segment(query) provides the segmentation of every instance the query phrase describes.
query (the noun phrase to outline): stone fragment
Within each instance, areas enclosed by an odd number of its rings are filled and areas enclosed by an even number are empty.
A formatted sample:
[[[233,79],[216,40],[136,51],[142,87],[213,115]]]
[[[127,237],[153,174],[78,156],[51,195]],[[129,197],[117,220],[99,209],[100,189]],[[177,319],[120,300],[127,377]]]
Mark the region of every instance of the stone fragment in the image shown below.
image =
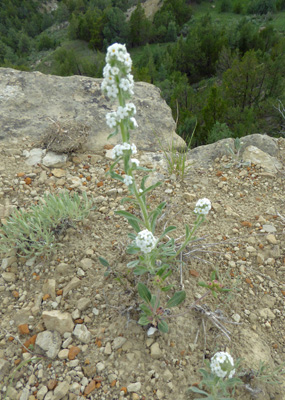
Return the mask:
[[[76,346],[72,346],[69,350],[68,356],[69,360],[74,360],[76,356],[80,353],[81,349],[80,348]]]
[[[51,172],[55,177],[60,178],[65,176],[66,174],[66,170],[57,168],[53,169],[52,168]]]
[[[265,224],[262,226],[262,228],[265,232],[270,233],[276,232],[276,229],[273,225]]]
[[[85,258],[80,261],[80,267],[85,271],[86,271],[92,268],[93,264],[94,263],[92,259],[88,258]]]
[[[3,278],[5,282],[12,283],[14,283],[16,280],[16,275],[14,273],[10,272],[3,272],[2,274],[2,278]]]
[[[48,151],[44,157],[43,156],[42,163],[47,167],[53,167],[51,166],[58,167],[62,167],[66,162],[68,157],[67,154],[58,154],[51,151]]]
[[[18,326],[18,330],[21,335],[29,334],[29,329],[28,324],[22,324]]]
[[[266,239],[269,243],[274,245],[277,244],[277,240],[275,236],[272,234],[270,234],[266,236]]]
[[[40,332],[37,336],[35,344],[35,352],[38,353],[45,355],[51,359],[55,359],[57,356],[61,346],[61,339],[60,334],[56,331],[43,331],[45,332]]]
[[[112,345],[113,349],[113,350],[117,350],[118,349],[124,345],[127,339],[123,337],[119,337],[121,336],[115,338]]]
[[[104,354],[109,355],[113,354],[112,353],[111,343],[109,342],[108,341],[105,347]]]
[[[47,279],[43,285],[42,291],[44,294],[45,296],[46,294],[50,295],[51,299],[54,300],[55,300],[56,296],[56,283],[55,279]]]
[[[77,324],[74,329],[73,331],[73,335],[79,340],[84,343],[89,343],[91,339],[91,334],[88,330],[85,325],[81,324]]]
[[[64,360],[62,359],[66,359],[68,358],[69,350],[67,349],[64,349],[60,350],[58,354],[58,358]]]
[[[90,394],[95,388],[96,386],[96,382],[93,380],[91,380],[89,384],[86,387],[84,391],[84,395],[86,396]]]
[[[4,376],[8,373],[9,369],[9,363],[8,361],[4,359],[0,359],[0,381],[2,380]]]
[[[43,400],[45,396],[48,391],[48,388],[46,386],[42,386],[37,392],[37,399],[39,400]]]
[[[63,292],[63,297],[66,297],[69,292],[74,289],[79,287],[81,285],[81,281],[76,277],[73,277],[71,281],[64,287]]]
[[[70,386],[69,382],[65,381],[63,381],[58,384],[54,390],[54,395],[53,400],[60,400],[64,398],[67,394],[69,390],[69,386]]]
[[[135,392],[139,392],[141,388],[141,382],[134,382],[136,383],[132,383],[127,386],[127,391],[130,393]]]
[[[55,311],[44,311],[42,314],[43,321],[45,325],[48,330],[54,330],[60,333],[60,334],[64,334],[66,332],[72,332],[74,327],[74,324],[71,316],[68,312],[63,313],[57,310],[53,310]]]
[[[150,348],[151,353],[151,357],[155,359],[158,359],[162,357],[162,352],[160,348],[158,343],[156,341],[155,344],[154,342]]]
[[[275,314],[269,309],[271,308],[262,308],[264,309],[259,309],[258,312],[261,318],[268,319],[270,319],[271,320],[276,318]]]
[[[267,172],[273,173],[277,173],[279,168],[283,168],[281,164],[276,158],[271,156],[258,148],[252,145],[251,145],[245,148],[242,156],[243,160],[243,161],[253,163],[261,167]]]
[[[56,379],[50,379],[47,384],[48,389],[51,390],[55,390],[53,389],[57,386],[58,382]]]
[[[82,298],[78,300],[77,304],[77,308],[81,311],[83,311],[87,309],[91,304],[91,299],[87,298]]]
[[[40,164],[42,161],[42,157],[45,155],[46,151],[40,148],[35,148],[29,151],[25,150],[23,153],[23,154],[26,158],[26,162],[27,164],[32,166],[33,165]]]
[[[27,387],[23,389],[21,394],[19,400],[27,400],[29,399],[30,391],[28,387]]]

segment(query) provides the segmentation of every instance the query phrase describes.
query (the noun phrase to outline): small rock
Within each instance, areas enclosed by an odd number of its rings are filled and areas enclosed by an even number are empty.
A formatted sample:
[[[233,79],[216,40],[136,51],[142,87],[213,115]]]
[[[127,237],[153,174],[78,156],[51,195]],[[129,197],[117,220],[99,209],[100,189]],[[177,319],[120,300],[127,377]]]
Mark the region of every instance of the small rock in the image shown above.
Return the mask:
[[[162,357],[162,352],[160,348],[158,343],[156,341],[155,344],[154,342],[150,348],[151,352],[151,357],[155,359],[158,359]]]
[[[51,300],[55,300],[56,296],[56,281],[53,279],[47,279],[45,283],[43,285],[42,291],[44,294],[44,295],[48,294],[53,299]]]
[[[35,352],[46,355],[47,356],[52,359],[55,359],[57,356],[61,346],[61,339],[60,334],[56,331],[43,331],[45,332],[40,332],[37,336],[35,344]]]
[[[80,311],[84,311],[85,310],[90,306],[91,302],[92,301],[88,298],[82,298],[80,299],[79,299],[77,303],[77,307]]]
[[[112,352],[111,343],[109,342],[108,341],[105,347],[104,354],[109,355],[111,355]]]
[[[63,297],[67,297],[65,296],[72,290],[79,287],[81,285],[81,281],[76,277],[73,277],[71,281],[64,287],[63,292]]]
[[[266,224],[262,226],[262,229],[266,232],[271,233],[276,232],[276,228],[272,225],[268,225]]]
[[[73,335],[79,340],[84,343],[89,343],[91,339],[91,334],[88,330],[85,325],[81,324],[77,324],[73,331]]]
[[[86,387],[84,391],[84,395],[86,395],[86,396],[90,394],[95,388],[96,386],[96,382],[93,380],[91,380],[89,384]]]
[[[39,400],[43,400],[44,398],[44,397],[48,391],[48,388],[45,386],[43,386],[38,390],[37,395],[37,399]]]
[[[86,271],[92,268],[93,264],[93,260],[89,258],[85,258],[80,261],[80,267],[85,271]]]
[[[69,350],[67,349],[62,349],[64,350],[59,351],[58,356],[58,358],[64,360],[62,359],[67,359],[69,354]]]
[[[53,389],[57,386],[58,382],[56,379],[50,379],[47,384],[48,390],[55,390]]]
[[[63,399],[66,394],[67,396],[67,394],[69,390],[69,386],[70,386],[68,382],[67,381],[63,381],[58,384],[54,390],[54,395],[53,399],[55,400],[59,400]]]
[[[126,341],[127,339],[123,337],[118,337],[116,338],[115,338],[112,345],[114,351],[115,350],[116,350],[123,346],[123,345]]]
[[[16,280],[16,275],[14,273],[10,272],[3,272],[2,275],[2,279],[3,277],[4,281],[9,282],[13,282],[13,284]]]
[[[68,356],[69,360],[74,360],[75,358],[80,352],[81,351],[79,347],[75,346],[72,346],[69,350]]]
[[[57,154],[51,151],[48,151],[42,161],[43,165],[47,166],[45,167],[50,167],[54,166],[55,167],[59,167],[63,166],[66,162],[68,157],[67,154]]]
[[[60,333],[60,334],[64,334],[66,332],[72,332],[74,327],[74,324],[71,316],[68,312],[62,313],[57,310],[53,310],[55,311],[44,311],[42,314],[43,321],[47,329],[52,331],[54,330]]]
[[[275,244],[273,245],[277,244],[277,240],[275,236],[272,234],[270,234],[266,236],[266,240],[271,244]]]
[[[4,359],[0,359],[0,379],[2,382],[2,378],[8,373],[9,369],[9,363],[8,361]]]
[[[137,383],[132,383],[127,386],[127,389],[129,393],[135,392],[139,392],[141,388],[141,382],[135,382]]]

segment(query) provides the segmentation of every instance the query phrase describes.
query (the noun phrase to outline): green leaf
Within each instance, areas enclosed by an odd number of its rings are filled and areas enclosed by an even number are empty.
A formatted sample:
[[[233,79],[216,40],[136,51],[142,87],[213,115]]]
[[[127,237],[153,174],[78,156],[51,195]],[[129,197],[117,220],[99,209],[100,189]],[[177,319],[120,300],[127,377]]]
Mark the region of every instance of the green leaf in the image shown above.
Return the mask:
[[[180,292],[176,292],[172,298],[167,302],[166,307],[167,308],[175,307],[176,306],[183,302],[185,299],[186,295],[185,291],[178,291]]]
[[[113,179],[116,179],[122,182],[124,182],[124,178],[120,175],[112,171],[110,171],[110,174]]]
[[[138,292],[140,296],[145,302],[150,303],[151,299],[151,293],[147,287],[147,286],[140,282],[138,284]]]
[[[158,327],[159,331],[163,332],[164,333],[168,333],[169,327],[168,329],[168,325],[164,320],[160,320],[158,323]]]
[[[134,272],[135,275],[142,275],[148,272],[148,269],[144,267],[139,267],[135,269]]]
[[[164,287],[163,287],[160,289],[164,292],[166,292],[170,290],[174,285],[169,285]]]
[[[203,394],[208,396],[208,393],[202,390],[197,388],[198,387],[193,386],[188,389],[192,391],[195,393]]]
[[[190,233],[190,229],[188,225],[188,224],[185,225],[186,235],[186,239],[188,237]]]
[[[159,241],[166,235],[170,232],[176,229],[176,226],[169,226],[169,227],[165,229],[165,230],[159,238]]]
[[[150,324],[151,321],[147,318],[149,317],[145,315],[142,315],[139,320],[138,323],[141,325],[146,325]]]
[[[128,268],[134,268],[135,267],[139,264],[139,260],[136,260],[129,262],[127,265]]]
[[[162,184],[162,182],[157,182],[156,184],[152,185],[145,189],[144,190],[140,195],[143,196],[147,193],[151,191]]]
[[[128,212],[123,210],[118,210],[120,211],[115,211],[116,216],[117,215],[120,215],[127,219],[130,223],[130,221],[135,221],[139,224],[143,224],[142,220],[139,219],[139,218],[132,214]]]
[[[126,253],[131,255],[136,254],[140,251],[140,249],[134,246],[129,246],[128,248],[127,246]]]
[[[107,260],[102,257],[99,257],[99,260],[102,265],[106,267],[110,267],[110,266]]]
[[[145,304],[142,304],[139,306],[140,308],[147,316],[151,316],[153,314],[149,307]]]

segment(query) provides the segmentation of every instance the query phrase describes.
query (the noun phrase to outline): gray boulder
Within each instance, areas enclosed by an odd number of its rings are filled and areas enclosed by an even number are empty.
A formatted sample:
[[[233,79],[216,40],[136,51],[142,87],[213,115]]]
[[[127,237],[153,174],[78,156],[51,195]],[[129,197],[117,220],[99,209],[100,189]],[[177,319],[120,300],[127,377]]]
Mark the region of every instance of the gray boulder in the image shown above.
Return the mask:
[[[81,76],[63,77],[47,75],[37,72],[25,72],[7,68],[0,68],[0,140],[16,137],[30,136],[37,146],[59,153],[82,150],[92,151],[101,150],[104,145],[112,143],[116,145],[120,140],[120,134],[107,142],[107,137],[111,132],[105,121],[105,115],[114,108],[114,104],[102,94],[100,88],[102,79],[95,79]],[[175,132],[175,123],[172,117],[170,109],[160,95],[160,90],[153,85],[139,81],[135,86],[135,94],[132,101],[136,106],[137,112],[136,118],[139,126],[132,134],[131,141],[135,143],[139,149],[154,151],[159,150],[159,139],[163,145],[171,144],[172,139],[176,147],[185,147],[185,142]]]

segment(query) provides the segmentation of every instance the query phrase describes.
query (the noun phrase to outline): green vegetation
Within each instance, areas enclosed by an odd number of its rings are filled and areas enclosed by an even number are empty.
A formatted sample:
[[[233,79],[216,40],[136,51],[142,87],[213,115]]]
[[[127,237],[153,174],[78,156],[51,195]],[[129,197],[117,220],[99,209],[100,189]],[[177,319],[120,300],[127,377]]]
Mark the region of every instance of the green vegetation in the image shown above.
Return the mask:
[[[144,1],[132,0],[60,0],[56,10],[50,11],[39,0],[3,0],[0,5],[0,66],[34,70],[65,76],[77,74],[101,78],[106,48],[114,42],[126,43],[133,60],[133,72],[135,79],[152,83],[159,87],[164,98],[172,109],[173,116],[177,123],[177,132],[187,141],[196,126],[191,146],[209,143],[225,137],[240,137],[256,132],[279,135],[281,131],[282,117],[275,108],[280,100],[284,103],[285,41],[284,37],[285,15],[285,0],[216,0],[212,2],[205,0],[164,0],[152,19],[147,19],[144,8]],[[131,7],[135,8],[128,19],[126,11]]]

